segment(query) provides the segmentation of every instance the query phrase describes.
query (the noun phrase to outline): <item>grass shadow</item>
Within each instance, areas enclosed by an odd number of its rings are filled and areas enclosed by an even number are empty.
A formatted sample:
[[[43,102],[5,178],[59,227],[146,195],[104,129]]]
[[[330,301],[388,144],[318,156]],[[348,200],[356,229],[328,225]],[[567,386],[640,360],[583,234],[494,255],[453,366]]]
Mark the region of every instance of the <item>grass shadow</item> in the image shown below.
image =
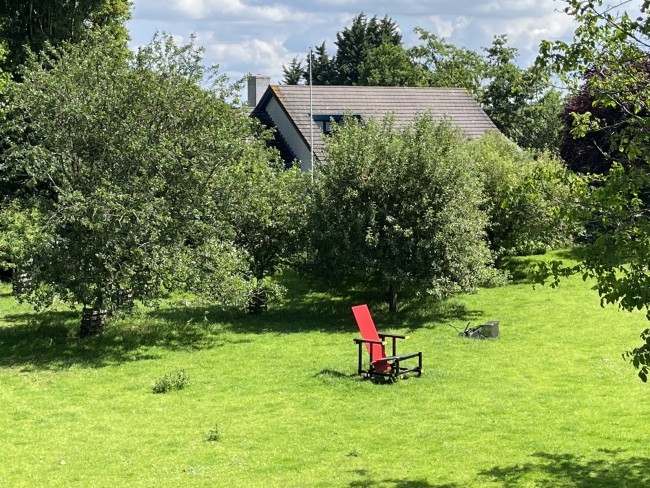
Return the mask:
[[[79,313],[70,311],[53,311],[22,313],[4,316],[2,320],[10,325],[0,327],[0,367],[17,367],[43,369],[61,369],[76,365],[87,367],[99,367],[123,362],[154,359],[161,355],[151,349],[156,347],[168,350],[199,350],[217,347],[227,342],[253,340],[248,338],[233,339],[229,332],[243,335],[271,333],[283,334],[313,332],[358,334],[358,330],[351,313],[350,306],[367,302],[372,308],[373,316],[379,330],[400,329],[434,328],[448,320],[463,320],[480,315],[481,311],[470,311],[465,305],[451,301],[437,303],[421,298],[404,301],[402,309],[396,314],[389,314],[381,293],[328,287],[319,282],[295,276],[287,276],[284,283],[289,291],[282,303],[271,305],[268,312],[258,315],[250,315],[240,310],[224,309],[215,306],[189,302],[165,303],[158,309],[137,311],[135,316],[110,321],[106,331],[99,336],[83,339],[78,338]]]
[[[343,373],[339,371],[328,369],[324,369],[313,376],[317,378],[340,379],[355,379],[359,376],[355,373],[349,374]]]
[[[532,462],[503,467],[496,467],[478,474],[498,481],[503,487],[516,487],[526,485],[534,481],[535,486],[543,487],[572,488],[606,488],[617,487],[638,488],[650,486],[650,458],[640,457],[624,457],[622,451],[611,451],[599,450],[604,454],[608,454],[608,457],[596,459],[587,459],[583,457],[570,454],[556,454],[540,452],[532,454]]]
[[[533,264],[540,261],[534,257],[505,257],[502,261],[500,267],[502,270],[506,271],[510,278],[510,282],[513,284],[534,284],[534,282],[529,275]]]
[[[222,324],[232,332],[251,334],[277,333],[286,334],[315,331],[329,333],[349,332],[354,334],[358,330],[351,313],[351,306],[365,303],[369,306],[378,329],[406,328],[413,330],[424,327],[431,328],[448,321],[470,320],[483,314],[481,310],[469,310],[466,305],[452,300],[436,302],[426,295],[410,297],[402,301],[399,311],[395,314],[389,313],[382,293],[375,290],[362,290],[340,287],[334,288],[315,280],[310,280],[303,277],[287,276],[282,283],[289,290],[281,303],[270,303],[268,311],[259,315],[252,315],[236,310],[224,310],[218,307],[197,305],[183,306],[177,305],[150,312],[151,316],[159,320],[171,323],[203,320],[206,316],[209,320]]]
[[[368,470],[361,469],[351,471],[356,475],[362,477],[363,479],[351,481],[348,485],[349,487],[354,488],[370,487],[389,486],[396,488],[457,488],[461,486],[454,483],[446,484],[434,484],[424,479],[411,479],[399,478],[401,479],[392,478],[381,480],[375,479]]]
[[[86,367],[102,367],[107,365],[132,361],[156,359],[161,356],[150,350],[156,346],[169,350],[198,350],[216,347],[225,343],[202,324],[185,323],[165,324],[145,319],[130,320],[116,320],[114,324],[109,323],[105,332],[98,336],[82,339],[77,336],[79,324],[79,313],[67,311],[47,311],[38,313],[25,313],[5,316],[4,320],[12,325],[0,327],[0,367],[21,367],[25,370],[42,369],[65,369],[75,365]]]
[[[585,248],[581,246],[576,246],[571,248],[559,250],[554,252],[555,256],[560,259],[567,259],[577,261],[579,261],[583,259],[585,251]]]
[[[552,251],[546,254],[529,256],[507,256],[502,259],[499,268],[507,272],[513,284],[534,284],[534,282],[530,277],[530,273],[535,263],[546,261],[559,261],[566,260],[576,262],[581,261],[585,250],[581,247],[577,246],[572,248]]]

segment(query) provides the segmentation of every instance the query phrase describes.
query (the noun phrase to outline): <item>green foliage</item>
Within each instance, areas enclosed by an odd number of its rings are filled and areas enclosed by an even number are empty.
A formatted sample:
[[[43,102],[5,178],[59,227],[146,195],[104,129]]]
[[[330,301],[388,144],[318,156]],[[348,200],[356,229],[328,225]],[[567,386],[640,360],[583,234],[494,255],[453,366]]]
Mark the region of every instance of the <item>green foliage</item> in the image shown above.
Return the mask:
[[[491,46],[483,49],[486,53],[486,81],[480,92],[479,100],[488,115],[502,132],[522,147],[544,151],[557,151],[563,125],[561,117],[563,102],[559,91],[551,88],[548,71],[537,66],[525,69],[520,68],[516,63],[518,49],[508,46],[507,36],[496,36]]]
[[[371,50],[386,44],[401,46],[402,38],[396,23],[387,16],[380,20],[375,16],[368,20],[363,12],[354,18],[350,27],[346,27],[341,31],[337,33],[335,43],[337,50],[334,62],[336,73],[336,84],[343,85],[355,85],[359,83],[361,66]]]
[[[567,172],[560,161],[546,153],[533,157],[499,134],[493,133],[468,143],[470,158],[477,163],[477,172],[481,178],[486,199],[484,205],[489,216],[488,235],[492,249],[498,257],[540,253],[568,244],[572,229],[567,210],[572,205]]]
[[[566,14],[572,15],[579,24],[575,32],[574,41],[570,44],[559,42],[554,43],[546,42],[542,44],[538,65],[552,68],[577,92],[580,85],[589,77],[589,93],[592,105],[600,111],[610,108],[619,113],[614,121],[605,116],[597,120],[593,113],[585,112],[575,119],[575,134],[585,135],[596,130],[612,130],[606,125],[625,126],[611,141],[614,148],[632,162],[636,159],[644,160],[649,148],[648,121],[650,88],[648,84],[649,69],[650,32],[647,1],[643,3],[640,16],[635,19],[619,8],[600,8],[603,2],[595,1],[569,0],[565,9]],[[616,161],[615,150],[611,156]],[[610,148],[600,148],[605,151]]]
[[[0,38],[7,44],[8,56],[0,62],[0,68],[16,75],[18,66],[22,65],[27,59],[30,51],[38,53],[49,44],[57,46],[66,41],[79,42],[92,31],[103,28],[110,31],[111,42],[116,42],[125,47],[128,36],[125,24],[130,18],[131,1],[127,0],[92,0],[72,1],[50,0],[5,0],[0,15]]]
[[[413,86],[421,85],[464,88],[473,94],[501,132],[522,147],[542,151],[557,151],[563,125],[561,118],[563,102],[560,92],[552,88],[548,71],[538,66],[532,68],[522,69],[516,64],[518,49],[509,46],[505,35],[495,37],[491,46],[483,48],[485,55],[451,44],[422,28],[415,28],[421,42],[409,50],[409,54],[423,69],[423,74]]]
[[[372,51],[385,45],[394,46],[402,50],[402,37],[396,24],[387,16],[380,20],[375,16],[370,19],[362,12],[353,19],[352,24],[336,34],[337,53],[332,58],[328,56],[324,42],[316,48],[313,57],[312,74],[313,84],[320,85],[350,85],[365,84],[361,80],[375,79],[381,74],[371,74],[376,70],[383,72],[391,67],[384,63],[396,61],[392,52],[386,59],[386,54],[376,53],[371,60],[367,59]],[[285,73],[285,79],[293,81],[299,79],[293,74],[298,72],[290,66]],[[307,58],[307,67],[304,71],[303,78],[308,82],[309,58]]]
[[[584,278],[594,277],[602,304],[617,304],[624,310],[645,309],[650,320],[650,222],[648,200],[650,193],[650,171],[648,167],[650,156],[650,85],[648,81],[648,52],[650,48],[650,2],[642,2],[640,17],[634,18],[620,8],[604,7],[600,1],[569,0],[565,10],[578,24],[572,42],[543,43],[538,64],[555,69],[567,83],[576,88],[588,77],[592,105],[599,109],[615,108],[620,129],[612,136],[610,153],[619,152],[621,157],[613,157],[614,163],[609,171],[595,182],[586,177],[582,180],[580,206],[574,216],[596,230],[592,241],[583,250],[580,264],[567,266],[557,263],[542,265],[536,278],[541,281],[551,278],[554,285],[561,276],[579,272]],[[598,118],[588,111],[574,117],[574,135],[585,135],[596,129],[608,129],[606,117]],[[646,381],[650,361],[647,351],[647,334],[643,333],[644,344],[627,355],[640,371],[639,376]],[[628,164],[624,166],[615,161],[624,160]]]
[[[297,265],[305,261],[307,245],[307,225],[311,199],[311,176],[297,168],[285,169],[278,160],[273,166],[267,161],[257,159],[233,168],[227,175],[227,191],[229,203],[227,220],[234,231],[234,245],[245,254],[250,274],[252,298],[261,297],[265,309],[266,298],[281,295],[282,289],[267,279],[283,267]]]
[[[369,51],[367,57],[361,64],[359,76],[359,84],[365,86],[427,86],[428,73],[415,63],[411,58],[408,52],[400,45],[387,43]]]
[[[42,219],[38,209],[34,208],[25,209],[21,207],[20,203],[16,200],[5,206],[0,206],[0,270],[13,270],[15,267],[15,262],[24,262],[29,258],[26,255],[27,249],[36,242],[45,238],[42,234],[45,231],[40,226]]]
[[[151,43],[125,59],[119,46],[107,41],[103,34],[29,60],[24,83],[13,85],[11,115],[2,130],[7,149],[4,159],[16,169],[28,175],[31,184],[48,188],[24,204],[36,209],[41,238],[26,242],[15,263],[20,272],[29,274],[30,284],[19,296],[40,307],[49,305],[55,297],[101,309],[128,309],[135,300],[153,301],[167,289],[189,289],[229,303],[245,302],[249,287],[249,276],[244,253],[234,245],[235,234],[228,222],[232,202],[229,172],[243,164],[271,160],[265,145],[253,136],[248,118],[229,104],[238,87],[227,85],[222,76],[200,64],[201,52],[191,44],[177,48],[169,36],[156,37]]]
[[[420,44],[410,49],[410,53],[427,74],[427,86],[464,88],[477,97],[486,74],[487,67],[486,62],[481,55],[472,50],[456,46],[433,34],[420,27],[414,30],[419,36]]]
[[[312,83],[318,85],[330,85],[335,83],[336,77],[336,69],[334,65],[334,60],[329,57],[326,50],[325,41],[321,45],[316,47],[312,57]],[[309,59],[307,59],[307,66],[309,66]]]
[[[397,290],[414,286],[438,296],[470,289],[494,276],[490,269],[491,257],[485,241],[486,214],[481,210],[482,196],[479,179],[474,176],[474,166],[462,149],[464,140],[461,134],[447,123],[435,124],[429,116],[423,116],[409,126],[397,129],[390,118],[380,122],[372,120],[363,123],[353,118],[346,119],[344,126],[327,141],[327,164],[319,174],[312,216],[312,240],[316,254],[316,270],[333,279],[348,279],[356,283],[371,283],[389,290],[392,300]]]
[[[283,83],[287,85],[298,85],[305,76],[305,69],[302,65],[302,62],[297,58],[299,57],[294,57],[288,66],[283,65]],[[308,72],[307,75],[308,78]]]
[[[217,424],[215,424],[215,426],[207,432],[205,437],[207,442],[217,442],[221,441],[222,437],[222,434]]]
[[[546,91],[530,99],[520,107],[516,115],[514,123],[507,129],[507,135],[515,141],[520,147],[533,150],[550,152],[557,154],[563,128],[564,127],[561,116],[564,98],[558,90],[549,87]]]
[[[171,371],[166,373],[161,377],[156,380],[152,389],[153,393],[158,394],[163,394],[171,391],[183,389],[190,384],[189,377],[182,368],[177,370]]]
[[[11,78],[10,73],[5,71],[2,67],[6,60],[7,56],[7,49],[4,43],[0,41],[0,98],[1,102],[0,103],[0,116],[3,116],[4,103],[4,96],[6,85],[10,82]]]
[[[9,86],[12,81],[11,73],[4,70],[3,66],[7,57],[7,49],[4,43],[0,37],[0,123],[4,123],[5,118],[7,114],[7,104],[8,90]],[[5,162],[0,157],[0,212],[2,212],[3,205],[5,205],[7,200],[20,189],[20,183],[17,178],[13,178],[8,174]],[[0,149],[4,143],[0,140]],[[0,262],[4,259],[0,256]]]
[[[640,336],[644,343],[642,346],[635,348],[631,351],[624,353],[624,357],[630,360],[633,366],[639,370],[638,375],[643,382],[647,383],[650,372],[650,329],[645,329]]]

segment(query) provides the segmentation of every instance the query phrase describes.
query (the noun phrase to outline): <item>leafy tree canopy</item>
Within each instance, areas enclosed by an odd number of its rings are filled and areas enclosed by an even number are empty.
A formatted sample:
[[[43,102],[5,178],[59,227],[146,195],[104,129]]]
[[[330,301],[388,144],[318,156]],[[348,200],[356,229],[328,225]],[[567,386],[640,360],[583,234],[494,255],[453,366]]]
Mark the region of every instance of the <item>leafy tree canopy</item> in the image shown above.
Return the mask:
[[[549,71],[536,66],[524,69],[517,65],[518,50],[508,45],[507,36],[496,36],[491,46],[484,48],[486,55],[486,63],[485,80],[478,97],[481,104],[490,118],[502,132],[522,147],[532,149],[557,151],[562,126],[561,115],[563,104],[560,92],[551,88]]]
[[[541,253],[569,244],[571,235],[574,229],[571,221],[563,211],[571,206],[573,198],[570,186],[570,177],[561,161],[547,153],[532,155],[497,133],[488,133],[481,138],[468,142],[468,150],[477,168],[476,172],[482,182],[485,199],[483,206],[489,217],[487,232],[491,248],[497,259],[510,255],[525,255]]]
[[[130,17],[131,4],[130,0],[12,0],[3,0],[0,5],[0,37],[6,45],[9,53],[0,67],[16,76],[16,68],[25,62],[29,51],[40,52],[47,43],[57,46],[64,41],[78,42],[90,31],[99,28],[110,29],[112,40],[125,43],[128,37],[125,24]]]
[[[612,76],[612,72],[587,72],[581,85],[568,100],[564,109],[562,138],[560,146],[560,153],[572,170],[582,173],[606,173],[615,162],[628,166],[636,163],[626,157],[626,151],[620,151],[620,146],[615,143],[628,128],[629,111],[617,104],[604,104],[597,101],[594,96],[593,92],[601,82],[598,78],[605,76]],[[637,68],[650,76],[650,58],[637,62]],[[591,127],[582,122],[587,122],[587,117],[592,123]],[[641,51],[640,56],[648,56]]]
[[[645,309],[650,320],[650,172],[648,166],[650,159],[650,76],[646,66],[650,44],[650,2],[645,1],[640,4],[641,16],[633,17],[621,9],[611,8],[595,0],[568,0],[565,11],[579,23],[572,42],[543,43],[540,65],[553,67],[568,83],[577,88],[589,74],[589,90],[594,108],[614,108],[623,118],[624,124],[611,141],[610,155],[618,152],[630,165],[614,163],[610,171],[601,177],[595,186],[586,178],[578,186],[581,192],[580,209],[576,216],[583,221],[598,223],[595,238],[583,251],[579,265],[567,267],[557,262],[541,267],[538,278],[542,281],[552,276],[554,286],[562,275],[580,272],[585,278],[593,276],[602,304],[616,303],[625,310]],[[627,353],[643,381],[647,381],[650,365],[650,328],[642,333],[643,345]],[[601,129],[608,121],[588,111],[574,114],[573,136],[578,137]]]
[[[306,77],[306,73],[301,61],[296,57],[294,57],[288,66],[283,65],[283,84],[290,85],[297,85]]]
[[[32,225],[25,227],[17,217],[15,230],[26,228],[14,261],[19,274],[25,276],[15,293],[38,307],[49,305],[55,297],[96,309],[128,309],[134,300],[154,301],[166,289],[189,289],[229,303],[245,302],[249,295],[250,271],[245,250],[238,248],[230,216],[234,211],[231,206],[241,199],[230,171],[268,166],[273,157],[251,131],[249,118],[229,103],[237,90],[213,69],[201,66],[201,52],[192,44],[176,47],[170,36],[157,36],[151,43],[125,58],[121,47],[107,41],[113,34],[102,32],[60,49],[52,49],[28,59],[24,83],[12,84],[10,115],[1,130],[6,149],[3,159],[15,170],[28,174],[30,184],[47,186],[48,192],[31,194],[23,202],[23,207],[30,215]],[[210,89],[203,88],[209,79]]]
[[[325,41],[320,45],[315,48],[312,59],[312,78],[313,84],[322,85],[330,85],[335,83],[336,79],[336,68],[334,63],[334,59],[329,57],[326,50]],[[306,67],[310,67],[308,63]]]
[[[359,78],[359,84],[365,86],[428,86],[428,73],[415,63],[409,54],[401,45],[388,44],[384,44],[369,51],[366,60],[361,64]]]
[[[396,23],[386,16],[382,19],[375,17],[368,19],[363,12],[353,19],[352,25],[337,33],[335,44],[337,48],[334,64],[336,73],[336,84],[343,85],[354,85],[359,84],[360,68],[371,50],[386,44],[401,46],[402,38]]]
[[[234,243],[238,249],[244,252],[249,271],[250,289],[249,312],[258,313],[266,309],[268,299],[283,293],[283,289],[269,279],[273,274],[287,267],[299,267],[306,259],[306,251],[308,243],[307,225],[311,200],[311,176],[297,167],[285,169],[283,164],[268,165],[263,163],[257,164],[240,165],[228,172],[228,185],[232,200],[228,206],[228,221],[234,231]]]
[[[420,45],[411,48],[410,52],[427,74],[427,86],[464,88],[477,97],[486,74],[487,65],[483,57],[474,51],[451,44],[422,28],[418,27],[414,31],[419,35]]]
[[[372,51],[385,45],[391,46],[403,51],[401,34],[396,23],[387,16],[381,19],[375,16],[370,19],[362,12],[352,20],[352,24],[337,33],[335,44],[337,48],[336,54],[330,58],[327,52],[324,42],[316,48],[313,54],[312,77],[313,83],[319,85],[353,85],[364,84],[361,80],[364,62],[367,70],[371,69],[368,65],[368,57]],[[285,79],[289,80],[288,73],[297,73],[296,67],[297,59],[286,68]],[[308,82],[309,56],[306,60],[307,66],[303,72],[303,79]],[[377,68],[378,56],[371,62],[371,66]],[[291,80],[295,81],[296,77],[292,75]],[[363,76],[368,79],[368,72]],[[382,69],[388,68],[383,64]],[[392,57],[387,61],[393,61]]]
[[[493,277],[492,258],[485,240],[486,214],[480,207],[482,199],[481,182],[474,176],[474,164],[464,151],[463,135],[446,123],[437,124],[427,115],[402,129],[395,128],[391,119],[361,122],[351,117],[327,142],[327,162],[319,175],[312,216],[312,240],[317,259],[316,270],[329,278],[357,283],[374,283],[388,291],[391,311],[397,309],[397,290],[407,290],[413,286],[439,296],[456,291],[467,290]]]

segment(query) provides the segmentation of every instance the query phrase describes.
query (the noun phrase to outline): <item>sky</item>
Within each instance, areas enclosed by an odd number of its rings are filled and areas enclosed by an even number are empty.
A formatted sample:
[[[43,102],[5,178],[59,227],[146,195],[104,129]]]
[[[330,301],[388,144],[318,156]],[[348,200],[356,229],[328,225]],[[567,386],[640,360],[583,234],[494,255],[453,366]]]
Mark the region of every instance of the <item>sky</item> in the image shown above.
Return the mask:
[[[488,46],[496,35],[507,34],[511,45],[520,51],[519,63],[525,66],[533,61],[541,40],[571,39],[575,24],[562,10],[565,4],[558,0],[314,0],[310,1],[284,0],[134,0],[133,17],[128,26],[134,48],[149,42],[156,31],[171,33],[180,42],[186,42],[192,34],[196,35],[197,43],[205,48],[205,63],[220,65],[220,70],[234,81],[249,73],[270,75],[273,83],[282,82],[282,66],[289,63],[296,55],[303,60],[310,47],[315,47],[325,41],[330,55],[335,52],[336,33],[351,24],[352,19],[362,11],[369,17],[387,15],[398,24],[406,47],[417,44],[417,35],[412,31],[416,27],[420,27],[445,38],[452,43],[477,50],[484,46]]]

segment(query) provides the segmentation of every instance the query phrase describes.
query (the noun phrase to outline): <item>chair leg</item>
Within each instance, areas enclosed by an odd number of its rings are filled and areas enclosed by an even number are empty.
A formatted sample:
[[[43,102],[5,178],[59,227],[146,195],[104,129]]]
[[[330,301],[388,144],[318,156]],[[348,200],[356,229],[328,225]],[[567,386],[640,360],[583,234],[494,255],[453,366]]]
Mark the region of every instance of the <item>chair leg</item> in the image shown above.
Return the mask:
[[[358,374],[361,375],[365,372],[363,370],[362,355],[362,345],[360,342],[358,345]]]

